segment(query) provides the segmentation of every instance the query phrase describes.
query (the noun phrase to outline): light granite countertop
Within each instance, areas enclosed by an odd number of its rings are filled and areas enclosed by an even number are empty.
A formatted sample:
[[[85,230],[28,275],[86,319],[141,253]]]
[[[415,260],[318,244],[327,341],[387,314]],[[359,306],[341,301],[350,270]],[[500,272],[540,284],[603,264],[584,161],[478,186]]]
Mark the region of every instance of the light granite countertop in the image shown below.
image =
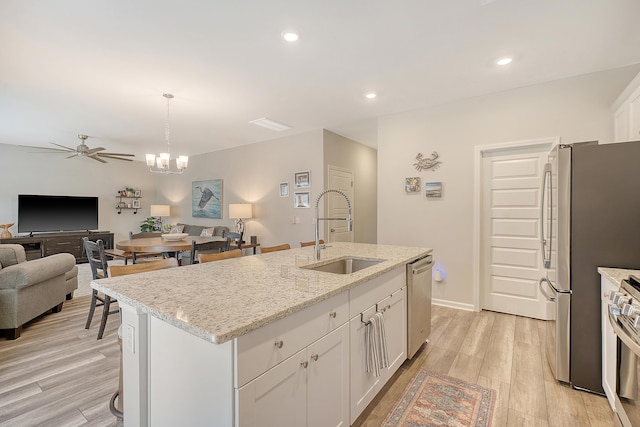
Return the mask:
[[[313,247],[308,247],[163,270],[92,281],[91,287],[192,334],[217,344],[221,344],[356,286],[382,274],[431,253],[431,249],[423,248],[368,244],[334,242],[322,251],[321,261],[313,262]],[[309,270],[297,267],[309,264],[324,264],[348,256],[385,260],[378,264],[351,274],[336,274]]]
[[[633,275],[640,278],[640,270],[634,270],[613,268],[603,267],[598,267],[598,272],[603,276],[607,277],[611,281],[616,284],[620,285],[623,279],[628,279],[629,275]]]

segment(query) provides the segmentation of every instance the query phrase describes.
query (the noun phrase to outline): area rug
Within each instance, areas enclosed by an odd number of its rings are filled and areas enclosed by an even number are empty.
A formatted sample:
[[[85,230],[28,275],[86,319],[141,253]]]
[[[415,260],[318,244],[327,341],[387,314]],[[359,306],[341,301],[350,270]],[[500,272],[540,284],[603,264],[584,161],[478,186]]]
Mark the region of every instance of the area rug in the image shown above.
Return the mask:
[[[496,392],[490,389],[466,382],[446,375],[421,368],[406,387],[402,395],[392,410],[387,416],[382,426],[387,427],[421,427],[426,426],[487,427],[491,425]]]

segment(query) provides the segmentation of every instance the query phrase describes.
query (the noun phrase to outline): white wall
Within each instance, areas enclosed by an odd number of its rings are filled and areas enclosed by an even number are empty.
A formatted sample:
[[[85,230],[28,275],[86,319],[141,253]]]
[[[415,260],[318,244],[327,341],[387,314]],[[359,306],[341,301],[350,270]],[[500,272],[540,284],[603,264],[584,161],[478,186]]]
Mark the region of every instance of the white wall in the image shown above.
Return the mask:
[[[313,209],[298,209],[293,207],[293,173],[299,171],[311,170],[311,200],[323,189],[323,174],[322,129],[299,135],[291,136],[191,157],[188,169],[183,175],[160,176],[157,185],[157,202],[170,204],[172,208],[172,216],[168,221],[175,223],[226,225],[233,229],[235,220],[228,218],[228,203],[252,203],[254,219],[245,220],[246,228],[245,235],[256,235],[261,246],[271,246],[287,242],[293,247],[298,247],[301,240],[312,240],[314,236]],[[191,210],[192,181],[223,179],[223,219],[192,218]],[[279,182],[290,182],[290,196],[285,198],[279,196]],[[292,216],[300,216],[300,223],[292,224]]]
[[[557,136],[565,143],[590,140],[608,141],[613,137],[612,117],[609,106],[639,70],[637,65],[543,84],[476,98],[434,109],[421,110],[380,118],[378,129],[378,242],[382,244],[398,244],[433,248],[436,261],[441,265],[447,278],[433,287],[433,298],[464,306],[473,304],[473,250],[474,146]],[[404,194],[404,178],[419,175],[424,185],[425,181],[442,181],[444,195],[441,200],[426,199],[424,195]],[[417,152],[428,155],[433,151],[439,152],[442,164],[437,170],[417,172],[413,166]]]
[[[18,235],[18,194],[68,195],[73,196],[99,196],[99,229],[114,232],[116,241],[126,238],[130,230],[138,231],[140,222],[149,215],[149,205],[155,198],[155,179],[142,162],[130,162],[111,160],[104,164],[85,158],[66,159],[64,154],[51,153],[43,154],[35,153],[36,149],[4,144],[0,144],[0,157],[2,164],[0,168],[0,223],[17,223],[9,231],[14,235]],[[142,190],[142,209],[135,215],[130,211],[124,211],[119,216],[115,208],[117,191],[127,185]]]

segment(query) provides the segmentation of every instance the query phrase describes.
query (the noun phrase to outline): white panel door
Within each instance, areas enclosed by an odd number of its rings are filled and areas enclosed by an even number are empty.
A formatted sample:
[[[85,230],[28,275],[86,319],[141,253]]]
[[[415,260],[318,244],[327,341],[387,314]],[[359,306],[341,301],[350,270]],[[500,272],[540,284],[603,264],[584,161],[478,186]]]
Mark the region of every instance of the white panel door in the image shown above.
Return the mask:
[[[495,151],[483,154],[482,166],[481,243],[480,264],[481,308],[496,311],[547,320],[553,318],[552,306],[539,291],[538,280],[546,274],[542,264],[540,242],[540,207],[542,171],[546,161],[548,149],[544,147],[524,148]]]
[[[333,166],[328,166],[329,188],[340,190],[346,194],[351,203],[353,217],[354,207],[354,197],[353,174],[350,170]],[[325,231],[326,240],[329,242],[335,241],[346,242],[353,242],[353,231],[347,232],[346,221],[326,221],[327,227]],[[336,193],[329,193],[324,197],[328,198],[328,217],[333,218],[346,218],[348,213],[348,205],[344,197]],[[354,227],[358,226],[354,221]]]

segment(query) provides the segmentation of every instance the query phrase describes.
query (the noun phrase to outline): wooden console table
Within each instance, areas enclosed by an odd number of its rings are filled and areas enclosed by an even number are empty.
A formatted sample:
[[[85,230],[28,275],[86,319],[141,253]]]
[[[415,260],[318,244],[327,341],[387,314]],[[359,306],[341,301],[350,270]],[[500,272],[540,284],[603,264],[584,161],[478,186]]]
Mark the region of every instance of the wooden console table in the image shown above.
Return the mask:
[[[77,263],[83,263],[88,262],[83,246],[82,238],[87,237],[92,241],[103,240],[106,248],[113,248],[114,238],[114,234],[108,231],[85,232],[67,232],[34,234],[33,236],[16,236],[9,238],[0,239],[0,244],[20,244],[25,248],[26,258],[29,260],[40,258],[58,253],[69,253],[75,256]]]

